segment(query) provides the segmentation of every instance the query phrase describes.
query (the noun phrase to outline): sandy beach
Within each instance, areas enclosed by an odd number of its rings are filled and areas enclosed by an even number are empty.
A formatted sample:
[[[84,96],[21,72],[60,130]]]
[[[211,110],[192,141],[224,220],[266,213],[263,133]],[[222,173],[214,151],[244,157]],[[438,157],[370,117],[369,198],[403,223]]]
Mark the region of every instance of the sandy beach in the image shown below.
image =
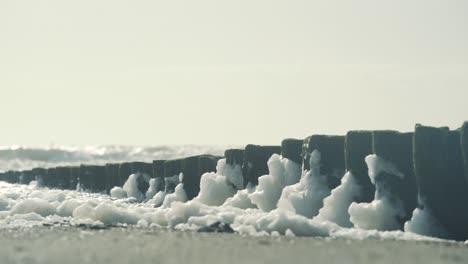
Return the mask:
[[[468,246],[462,243],[440,242],[426,242],[379,240],[357,240],[287,237],[249,237],[231,234],[195,233],[163,230],[155,228],[115,228],[99,230],[67,227],[35,227],[22,229],[5,229],[0,231],[0,256],[2,264],[25,263],[130,263],[283,263],[423,263],[468,263]]]

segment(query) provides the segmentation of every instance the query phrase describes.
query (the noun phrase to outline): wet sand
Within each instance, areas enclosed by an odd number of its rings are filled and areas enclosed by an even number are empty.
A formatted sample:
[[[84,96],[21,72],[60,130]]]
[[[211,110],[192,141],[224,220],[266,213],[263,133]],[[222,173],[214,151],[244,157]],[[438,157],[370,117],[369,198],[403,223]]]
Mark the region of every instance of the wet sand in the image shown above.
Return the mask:
[[[155,263],[201,263],[205,264],[216,263],[325,263],[442,263],[468,263],[468,246],[461,243],[420,242],[382,240],[356,240],[313,238],[259,237],[248,237],[232,234],[195,233],[143,228],[117,228],[98,230],[66,227],[36,227],[23,229],[8,229],[0,230],[0,259],[2,264],[19,263]]]

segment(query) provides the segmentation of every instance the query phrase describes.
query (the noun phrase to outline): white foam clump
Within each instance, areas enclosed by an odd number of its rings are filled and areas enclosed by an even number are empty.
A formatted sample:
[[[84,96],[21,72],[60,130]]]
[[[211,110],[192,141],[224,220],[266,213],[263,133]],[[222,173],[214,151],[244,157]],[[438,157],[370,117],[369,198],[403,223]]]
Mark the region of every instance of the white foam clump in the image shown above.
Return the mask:
[[[7,198],[5,197],[1,197],[0,195],[0,211],[4,211],[7,210],[10,204]]]
[[[375,184],[375,180],[378,175],[383,172],[385,172],[392,175],[396,175],[398,178],[402,179],[404,178],[404,174],[399,171],[394,164],[382,158],[381,158],[374,154],[373,154],[366,156],[365,161],[369,169],[369,172],[368,172],[370,179],[373,184]]]
[[[163,204],[166,194],[166,192],[164,191],[160,191],[150,199],[146,202],[150,204],[151,204],[155,207],[159,207]]]
[[[157,178],[155,179],[153,178],[149,180],[149,187],[145,195],[146,199],[152,199],[162,188],[163,184],[163,180],[161,178]]]
[[[385,197],[382,198],[377,200],[374,200],[370,203],[352,203],[349,209],[350,218],[355,227],[365,229],[373,229],[382,231],[395,230],[400,229],[400,223],[397,219],[403,217],[405,213],[401,206],[396,206]]]
[[[130,175],[127,180],[124,184],[122,188],[126,193],[127,197],[132,197],[138,200],[138,201],[142,201],[145,199],[145,195],[139,190],[138,186],[138,182],[140,177],[143,177],[143,174],[139,173],[135,173],[135,174]]]
[[[37,198],[28,198],[30,199],[25,199],[19,202],[13,206],[11,210],[11,214],[21,214],[36,213],[44,217],[45,216],[52,215],[56,213],[56,207],[45,200]]]
[[[226,163],[226,159],[221,159],[217,161],[216,173],[211,172],[203,174],[200,181],[200,191],[197,197],[192,200],[202,203],[206,205],[215,206],[219,206],[226,202],[227,199],[235,195],[238,189],[241,189],[243,184],[243,179],[242,172],[239,165],[231,165]]]
[[[127,198],[127,194],[121,187],[115,186],[110,191],[110,195],[112,198],[121,199]]]
[[[271,158],[268,161],[269,175],[262,176],[258,178],[259,183],[254,192],[248,195],[253,204],[257,205],[257,207],[266,212],[272,211],[277,208],[277,203],[281,196],[284,187],[297,183],[300,179],[302,172],[300,165],[286,158],[282,158],[279,154],[273,154]]]
[[[73,217],[78,220],[86,220],[90,219],[93,220],[98,221],[106,225],[112,225],[125,223],[126,224],[137,224],[139,219],[138,214],[133,211],[136,209],[130,210],[124,207],[122,208],[116,206],[110,203],[102,203],[96,206],[85,203],[75,209],[73,213]]]
[[[410,232],[421,235],[433,237],[444,238],[448,238],[449,234],[446,230],[432,213],[431,209],[427,206],[423,199],[418,197],[419,203],[421,205],[421,208],[417,208],[413,211],[411,219],[404,224],[404,228],[405,232]]]
[[[177,189],[177,187],[181,182],[183,178],[183,173],[169,177],[165,177],[164,180],[160,179],[155,179],[154,181],[150,181],[150,187],[146,194],[147,199],[146,203],[150,204],[155,207],[160,207],[165,203],[164,207],[166,207],[174,201],[187,201],[187,196],[182,186]],[[168,186],[175,186],[174,190],[175,193],[169,193]],[[163,181],[165,186],[165,190],[156,191],[162,189]],[[154,191],[156,193],[153,195]],[[165,202],[166,198],[168,200]]]
[[[323,199],[331,194],[329,189],[326,175],[320,174],[320,167],[321,155],[318,150],[314,150],[311,154],[310,161],[310,170],[303,174],[299,182],[300,183],[285,187],[278,202],[278,207],[279,209],[292,212],[311,218],[317,215],[320,209],[323,205]]]
[[[232,197],[228,198],[223,205],[225,207],[230,207],[242,209],[250,209],[257,208],[257,206],[256,205],[252,203],[251,198],[250,200],[249,195],[255,191],[255,186],[253,186],[249,184],[246,189],[240,190],[238,190],[236,194]]]
[[[174,191],[174,193],[166,194],[163,201],[162,206],[164,208],[170,208],[173,202],[184,202],[188,201],[188,198],[183,186],[184,186],[183,181],[183,177],[184,177],[183,173],[180,173],[178,177],[179,177],[179,182],[180,182],[176,187]]]
[[[370,203],[357,203],[353,202],[350,206],[348,210],[351,222],[353,223],[355,227],[365,229],[374,229],[384,231],[400,229],[400,224],[399,220],[405,216],[405,212],[402,204],[398,197],[390,197],[391,194],[384,192],[384,196],[380,197],[375,196],[374,200]],[[375,185],[375,179],[380,173],[385,172],[403,179],[404,176],[393,164],[375,155],[370,155],[364,158],[369,169],[369,175],[371,180]]]
[[[57,208],[57,213],[59,216],[68,217],[73,216],[73,212],[76,211],[74,210],[83,204],[83,202],[77,199],[68,199],[70,200],[63,201]]]
[[[214,206],[219,206],[223,204],[226,200],[236,194],[237,189],[231,184],[227,180],[225,176],[214,173],[206,173],[202,175],[200,182],[200,191],[197,197],[193,200],[207,205]]]
[[[349,206],[361,195],[362,189],[357,183],[355,178],[351,172],[347,172],[341,180],[341,185],[331,191],[331,195],[327,197],[323,200],[324,206],[319,210],[319,214],[315,218],[316,220],[321,221],[329,221],[337,224],[343,227],[353,227],[348,210]]]
[[[220,159],[217,163],[216,170],[218,175],[223,175],[229,183],[230,183],[235,186],[238,190],[243,189],[243,179],[242,168],[240,164],[235,164],[233,165],[227,164],[226,159]]]

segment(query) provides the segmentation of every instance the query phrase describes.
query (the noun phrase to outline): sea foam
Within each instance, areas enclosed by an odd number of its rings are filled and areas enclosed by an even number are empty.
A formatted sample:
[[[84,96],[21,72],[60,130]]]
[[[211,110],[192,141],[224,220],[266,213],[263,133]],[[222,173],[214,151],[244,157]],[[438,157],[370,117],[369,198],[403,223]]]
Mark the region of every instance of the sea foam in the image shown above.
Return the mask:
[[[441,234],[424,231],[424,226],[433,222],[427,211],[414,211],[412,221],[407,223],[405,232],[399,230],[382,232],[377,229],[391,229],[393,223],[387,223],[393,216],[398,215],[398,208],[390,204],[383,197],[368,204],[350,204],[359,189],[351,174],[347,173],[342,179],[341,185],[333,190],[329,190],[326,183],[326,176],[320,173],[320,152],[314,151],[311,156],[310,169],[304,173],[288,160],[276,154],[268,162],[270,173],[261,177],[258,186],[249,185],[242,190],[242,176],[238,167],[226,167],[225,160],[219,160],[217,172],[201,175],[200,194],[194,199],[188,202],[182,181],[183,174],[173,176],[176,186],[174,192],[158,191],[156,180],[150,180],[149,192],[143,193],[138,188],[138,176],[134,174],[129,176],[123,188],[115,187],[111,190],[111,195],[65,190],[53,190],[41,187],[35,184],[22,185],[0,182],[0,228],[12,228],[49,224],[71,225],[136,225],[142,228],[153,227],[187,230],[198,230],[221,223],[229,226],[237,233],[255,236],[270,235],[336,237],[359,239],[373,238],[415,240],[438,240],[428,236]],[[371,165],[371,170],[379,170]]]

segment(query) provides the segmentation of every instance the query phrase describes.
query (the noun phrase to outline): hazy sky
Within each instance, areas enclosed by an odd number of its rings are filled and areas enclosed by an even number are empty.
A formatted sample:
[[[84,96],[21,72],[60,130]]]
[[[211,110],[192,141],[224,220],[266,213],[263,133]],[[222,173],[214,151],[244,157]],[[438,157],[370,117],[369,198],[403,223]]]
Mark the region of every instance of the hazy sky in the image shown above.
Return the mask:
[[[383,129],[412,130],[415,123],[459,127],[468,117],[468,0],[314,1],[237,0],[233,1],[156,1],[84,0],[76,1],[0,0],[0,145],[97,144],[243,144],[248,143],[277,144],[285,137],[301,138],[313,134],[341,134],[354,129]]]

